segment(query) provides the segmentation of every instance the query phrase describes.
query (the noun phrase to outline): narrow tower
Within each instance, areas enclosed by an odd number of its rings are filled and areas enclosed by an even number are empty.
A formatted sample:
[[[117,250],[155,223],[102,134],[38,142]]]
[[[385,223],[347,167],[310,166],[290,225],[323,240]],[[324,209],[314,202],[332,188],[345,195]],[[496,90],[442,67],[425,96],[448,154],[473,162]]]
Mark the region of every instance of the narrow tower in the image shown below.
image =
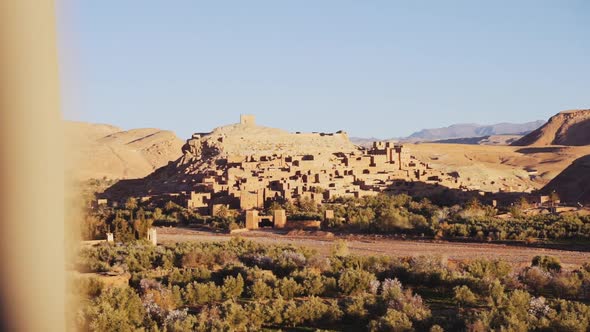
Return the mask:
[[[240,124],[242,125],[255,126],[255,116],[253,115],[245,114],[241,114],[240,117]]]

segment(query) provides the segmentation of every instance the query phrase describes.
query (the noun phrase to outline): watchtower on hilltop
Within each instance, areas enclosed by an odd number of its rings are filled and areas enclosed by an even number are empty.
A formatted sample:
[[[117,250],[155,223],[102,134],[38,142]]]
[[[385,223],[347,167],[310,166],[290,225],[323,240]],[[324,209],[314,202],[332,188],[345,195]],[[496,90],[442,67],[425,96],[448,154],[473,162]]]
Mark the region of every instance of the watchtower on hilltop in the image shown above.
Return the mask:
[[[255,117],[254,115],[246,114],[241,114],[240,117],[240,123],[241,125],[245,125],[254,126],[255,124]]]

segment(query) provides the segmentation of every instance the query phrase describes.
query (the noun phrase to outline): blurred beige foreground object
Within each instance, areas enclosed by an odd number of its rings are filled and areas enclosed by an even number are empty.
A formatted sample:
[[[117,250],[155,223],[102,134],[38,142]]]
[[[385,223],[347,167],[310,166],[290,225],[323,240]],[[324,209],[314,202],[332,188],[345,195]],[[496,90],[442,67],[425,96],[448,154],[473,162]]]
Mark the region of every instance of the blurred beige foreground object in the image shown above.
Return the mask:
[[[65,330],[64,305],[64,212],[63,134],[59,106],[59,89],[54,1],[46,0],[0,0],[0,209],[0,305],[1,313],[0,330],[37,331],[61,331]]]

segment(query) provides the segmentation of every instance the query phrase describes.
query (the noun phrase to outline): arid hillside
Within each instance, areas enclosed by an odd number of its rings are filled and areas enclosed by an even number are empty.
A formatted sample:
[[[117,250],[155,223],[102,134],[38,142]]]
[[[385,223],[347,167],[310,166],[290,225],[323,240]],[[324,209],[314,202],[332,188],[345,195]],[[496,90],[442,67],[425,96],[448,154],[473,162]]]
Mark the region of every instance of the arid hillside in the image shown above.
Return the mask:
[[[141,180],[120,183],[108,192],[114,196],[124,196],[132,193],[137,196],[188,191],[202,185],[202,179],[207,178],[209,174],[225,172],[223,166],[236,160],[243,161],[245,156],[257,158],[267,156],[294,156],[310,155],[320,169],[332,170],[338,167],[334,155],[351,153],[362,155],[363,151],[351,143],[345,133],[341,132],[333,134],[313,133],[290,133],[283,130],[254,125],[234,124],[217,128],[209,133],[196,133],[182,146],[182,154],[178,159]],[[444,174],[456,174],[461,183],[470,189],[494,192],[502,191],[521,192],[529,192],[541,189],[579,157],[590,153],[590,146],[523,147],[505,146],[426,143],[405,143],[404,150],[418,161]],[[241,169],[232,171],[233,177],[251,174],[251,170]],[[105,142],[107,138],[98,141]],[[118,136],[113,134],[108,137]]]
[[[82,179],[107,177],[113,179],[137,179],[150,176],[134,185],[140,185],[145,192],[157,188],[164,191],[188,190],[196,175],[214,168],[219,159],[225,159],[240,155],[315,155],[315,160],[330,165],[334,153],[360,151],[349,140],[346,133],[324,134],[289,133],[283,130],[254,125],[235,124],[216,128],[211,133],[196,134],[184,143],[171,132],[157,129],[137,129],[125,131],[110,125],[67,122],[67,134],[78,162],[70,169],[75,178]],[[431,143],[406,143],[404,149],[419,160],[442,172],[459,174],[460,180],[471,188],[479,188],[485,191],[503,190],[525,192],[541,189],[581,156],[590,155],[590,146],[532,146],[528,147]],[[552,184],[552,188],[571,177],[564,176]],[[571,165],[575,168],[568,173],[579,171],[579,166]],[[159,167],[170,165],[154,173]]]
[[[590,155],[587,155],[576,160],[560,174],[551,181],[543,190],[545,193],[557,192],[562,200],[569,203],[590,203]]]
[[[574,110],[561,112],[550,118],[546,124],[515,142],[511,145],[518,146],[539,146],[558,145],[575,146],[590,145],[590,109],[584,110]]]
[[[412,154],[421,160],[429,163],[432,167],[449,172],[458,172],[464,180],[469,178],[468,183],[479,184],[482,190],[510,189],[514,191],[529,191],[535,189],[540,189],[550,181],[579,157],[590,153],[590,146],[578,147],[523,147],[479,145],[425,143],[421,144],[405,144]]]
[[[109,125],[78,122],[65,122],[65,135],[68,146],[68,158],[71,162],[68,167],[68,174],[75,179],[81,180],[93,178],[128,179],[144,177],[156,169],[181,156],[181,149],[183,142],[173,132],[157,129],[134,129],[125,131],[114,126]]]
[[[216,128],[210,133],[195,134],[192,139],[189,139],[183,149],[185,153],[185,159],[189,157],[207,157],[211,156],[230,157],[234,155],[262,156],[276,154],[301,155],[305,154],[316,155],[330,154],[334,152],[352,152],[357,149],[349,140],[347,134],[343,132],[333,133],[291,133],[284,130],[257,125],[232,124]]]
[[[539,168],[549,166],[557,170],[561,168],[564,171],[545,177],[551,180],[543,189],[544,193],[557,192],[563,201],[570,203],[590,203],[590,155],[588,151],[590,147],[590,109],[580,110],[564,111],[550,118],[545,125],[513,143],[514,146],[528,146],[524,150],[534,150],[543,147],[549,150],[555,150],[566,151],[574,147],[580,147],[573,152],[576,157],[563,167],[555,167],[555,157],[540,161]],[[563,156],[563,152],[557,155]],[[563,161],[570,159],[566,157]]]

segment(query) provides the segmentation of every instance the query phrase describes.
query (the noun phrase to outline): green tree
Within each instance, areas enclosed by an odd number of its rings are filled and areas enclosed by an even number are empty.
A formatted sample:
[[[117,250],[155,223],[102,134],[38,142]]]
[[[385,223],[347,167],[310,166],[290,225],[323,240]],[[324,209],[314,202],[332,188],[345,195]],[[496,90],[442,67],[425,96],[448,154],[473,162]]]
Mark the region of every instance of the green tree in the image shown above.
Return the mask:
[[[250,288],[250,296],[254,299],[260,300],[261,299],[268,299],[272,298],[273,294],[273,289],[263,280],[258,279],[254,282]]]
[[[278,296],[280,296],[286,299],[291,299],[299,295],[303,291],[301,286],[292,278],[285,278],[278,280],[275,290]]]
[[[114,236],[116,241],[121,242],[129,242],[135,240],[135,237],[128,221],[124,219],[118,215],[113,221],[114,231]]]
[[[583,332],[587,331],[590,325],[590,307],[582,303],[560,300],[557,304],[557,314],[551,325],[554,331],[560,331]]]
[[[474,305],[477,301],[477,296],[470,290],[468,286],[464,285],[460,286],[456,286],[454,289],[454,298],[457,303],[462,306],[469,305]]]
[[[348,244],[346,240],[338,239],[333,242],[331,253],[333,257],[345,257],[349,255],[349,251]]]
[[[551,256],[535,256],[532,261],[532,266],[537,266],[547,271],[552,272],[560,272],[561,270],[561,264],[558,258]]]
[[[494,279],[494,280],[489,286],[489,297],[491,304],[495,306],[499,306],[503,303],[505,298],[504,291],[505,291],[504,287],[498,279]]]
[[[349,295],[356,295],[364,293],[369,291],[371,284],[376,280],[375,275],[369,272],[361,270],[355,269],[346,269],[340,276],[338,280],[338,285],[342,293]]]
[[[133,197],[128,197],[124,205],[126,210],[132,211],[136,210],[138,207],[138,203],[137,199]]]
[[[145,312],[141,300],[134,290],[128,287],[115,287],[104,291],[99,297],[92,301],[91,305],[85,309],[86,328],[91,331],[118,331],[122,332],[135,331],[141,327],[144,320]]]
[[[409,317],[402,312],[398,311],[394,309],[388,309],[385,315],[375,321],[371,321],[369,325],[369,330],[372,331],[402,332],[413,331],[413,325]]]
[[[238,298],[242,295],[244,287],[244,281],[242,276],[238,273],[237,277],[227,276],[224,280],[223,286],[222,287],[222,291],[224,298],[230,299],[234,300]]]

